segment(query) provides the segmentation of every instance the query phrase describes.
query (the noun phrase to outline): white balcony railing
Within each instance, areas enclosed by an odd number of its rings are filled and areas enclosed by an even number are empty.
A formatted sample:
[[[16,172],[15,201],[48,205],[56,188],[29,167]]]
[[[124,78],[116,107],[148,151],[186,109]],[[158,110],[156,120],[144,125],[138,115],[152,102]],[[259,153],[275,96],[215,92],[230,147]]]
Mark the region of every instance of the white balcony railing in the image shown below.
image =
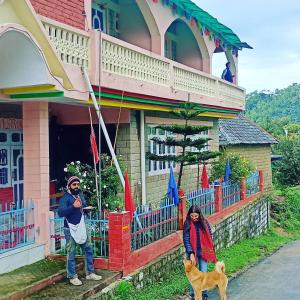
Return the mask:
[[[81,66],[88,67],[89,63],[89,36],[86,34],[66,28],[57,25],[52,23],[43,21],[43,24],[48,34],[49,38],[52,42],[58,55],[60,56],[61,60],[65,63]]]
[[[167,86],[176,89],[207,96],[220,99],[244,106],[245,102],[245,92],[242,88],[218,78],[197,70],[188,67],[160,56],[130,44],[107,35],[102,34],[102,61],[103,71],[151,83]]]
[[[179,90],[185,91],[210,97],[233,103],[239,107],[244,107],[245,103],[245,92],[242,88],[206,73],[194,69],[168,59],[123,41],[102,33],[102,70],[106,72],[116,74],[122,76]],[[88,67],[89,65],[89,34],[83,31],[74,29],[67,25],[63,27],[59,25],[55,22],[47,19],[41,19],[51,41],[62,61],[69,64]]]

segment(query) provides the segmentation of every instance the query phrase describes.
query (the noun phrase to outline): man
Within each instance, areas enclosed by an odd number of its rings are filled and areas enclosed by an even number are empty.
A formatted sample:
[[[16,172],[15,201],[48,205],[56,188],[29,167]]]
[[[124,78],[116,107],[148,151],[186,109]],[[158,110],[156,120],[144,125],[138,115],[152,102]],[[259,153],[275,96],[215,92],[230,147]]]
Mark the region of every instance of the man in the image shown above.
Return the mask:
[[[226,67],[223,72],[221,78],[229,82],[233,83],[233,79],[234,75],[232,75],[232,73],[230,69],[230,62],[227,62],[226,65]]]
[[[89,236],[88,236],[84,219],[84,209],[86,206],[86,202],[80,188],[80,178],[73,176],[68,179],[67,186],[67,191],[60,200],[60,204],[58,210],[58,215],[65,218],[64,221],[64,232],[66,240],[67,262],[67,276],[70,280],[70,283],[76,286],[83,284],[78,278],[76,271],[76,263],[75,259],[76,253],[76,245],[79,244],[85,257],[86,280],[101,280],[102,277],[94,273],[93,258],[93,252]]]

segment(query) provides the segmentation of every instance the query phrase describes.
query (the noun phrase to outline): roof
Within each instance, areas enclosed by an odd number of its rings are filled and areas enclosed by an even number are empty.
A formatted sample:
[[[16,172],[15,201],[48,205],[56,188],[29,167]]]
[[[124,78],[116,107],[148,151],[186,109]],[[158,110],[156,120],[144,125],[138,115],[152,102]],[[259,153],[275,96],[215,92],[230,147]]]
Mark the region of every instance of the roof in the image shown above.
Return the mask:
[[[248,48],[252,49],[253,48],[246,43],[241,41],[237,35],[229,28],[218,21],[218,20],[202,9],[190,0],[172,0],[172,8],[176,10],[179,15],[186,15],[187,18],[190,19],[194,18],[197,22],[199,27],[201,27],[202,32],[205,32],[205,29],[207,29],[213,33],[215,39],[219,38],[221,42],[221,46],[225,48],[235,48],[240,50],[243,48]]]
[[[230,145],[253,144],[274,144],[278,143],[276,139],[271,135],[257,125],[253,122],[247,119],[247,118],[240,114],[237,118],[233,119],[219,119],[219,128],[220,144],[221,146]]]

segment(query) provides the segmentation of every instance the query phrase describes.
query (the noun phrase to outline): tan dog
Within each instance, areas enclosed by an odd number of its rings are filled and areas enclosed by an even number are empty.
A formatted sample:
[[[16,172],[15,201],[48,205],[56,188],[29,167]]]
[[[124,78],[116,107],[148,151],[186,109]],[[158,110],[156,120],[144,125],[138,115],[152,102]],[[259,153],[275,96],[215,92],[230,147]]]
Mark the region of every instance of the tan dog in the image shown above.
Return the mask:
[[[228,279],[225,274],[225,266],[224,262],[217,262],[215,266],[215,270],[211,272],[203,272],[199,271],[197,267],[193,265],[191,261],[186,259],[182,262],[184,263],[185,271],[187,277],[194,290],[195,296],[195,300],[202,300],[202,291],[212,289],[217,286],[219,290],[220,298],[222,300],[227,300],[226,289],[227,289]]]

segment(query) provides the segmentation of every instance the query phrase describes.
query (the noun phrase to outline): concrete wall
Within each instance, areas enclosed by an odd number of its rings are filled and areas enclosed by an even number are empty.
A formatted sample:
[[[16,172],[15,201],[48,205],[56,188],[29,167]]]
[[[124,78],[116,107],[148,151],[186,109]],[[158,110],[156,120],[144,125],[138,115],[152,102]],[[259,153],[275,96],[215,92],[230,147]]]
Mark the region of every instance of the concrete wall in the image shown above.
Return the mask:
[[[262,170],[264,175],[264,189],[269,192],[272,188],[272,178],[271,159],[270,154],[271,156],[271,149],[270,145],[238,145],[236,146],[229,146],[225,148],[229,152],[236,153],[248,160],[252,162],[258,170]]]
[[[146,23],[142,14],[139,8],[135,2],[136,1],[120,1],[120,39],[132,44],[140,47],[147,50],[151,51],[151,36]]]

